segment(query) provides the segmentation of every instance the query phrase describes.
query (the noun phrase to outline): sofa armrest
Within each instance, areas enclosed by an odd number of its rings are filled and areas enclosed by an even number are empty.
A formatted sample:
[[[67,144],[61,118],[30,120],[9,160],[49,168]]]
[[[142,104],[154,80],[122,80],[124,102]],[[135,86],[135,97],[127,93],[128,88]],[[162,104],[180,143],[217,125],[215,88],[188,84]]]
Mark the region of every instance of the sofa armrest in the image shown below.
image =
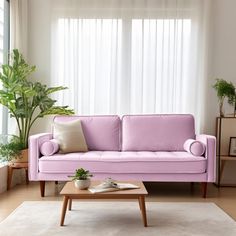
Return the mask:
[[[51,139],[52,139],[52,134],[50,133],[43,133],[39,134],[33,135],[29,137],[29,180],[38,180],[38,161],[40,157],[40,153],[39,149],[42,143]]]
[[[196,136],[196,140],[200,141],[206,145],[206,149],[205,156],[207,159],[207,180],[209,182],[215,182],[216,178],[216,139],[214,136],[202,134]]]

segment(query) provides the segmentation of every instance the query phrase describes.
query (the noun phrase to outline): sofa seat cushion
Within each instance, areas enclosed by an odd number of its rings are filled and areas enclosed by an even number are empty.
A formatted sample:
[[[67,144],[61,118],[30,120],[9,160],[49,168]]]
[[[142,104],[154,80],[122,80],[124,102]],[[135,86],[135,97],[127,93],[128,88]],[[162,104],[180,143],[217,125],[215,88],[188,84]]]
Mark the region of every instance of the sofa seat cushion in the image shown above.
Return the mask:
[[[75,169],[82,167],[93,173],[163,173],[167,174],[174,173],[202,173],[206,172],[206,158],[199,156],[194,156],[190,153],[186,152],[155,152],[143,151],[135,152],[131,151],[129,152],[107,151],[90,151],[83,153],[57,154],[50,156],[44,156],[39,159],[39,172],[46,173],[67,173],[69,174],[74,173]]]

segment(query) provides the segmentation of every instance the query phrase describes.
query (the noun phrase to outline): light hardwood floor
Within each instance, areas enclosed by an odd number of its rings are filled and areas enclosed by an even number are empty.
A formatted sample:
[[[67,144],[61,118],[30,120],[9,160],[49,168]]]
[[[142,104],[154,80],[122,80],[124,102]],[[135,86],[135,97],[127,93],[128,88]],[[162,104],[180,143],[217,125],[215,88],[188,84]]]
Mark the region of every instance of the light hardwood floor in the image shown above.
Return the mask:
[[[213,202],[221,208],[233,218],[236,220],[236,188],[223,187],[219,188],[212,184],[208,184],[208,189],[207,198],[203,199],[201,196],[201,185],[195,182],[193,190],[191,190],[190,183],[145,183],[145,185],[149,194],[145,201],[170,202]],[[30,182],[30,185],[18,185],[12,188],[8,191],[0,194],[0,222],[5,218],[16,208],[24,201],[61,201],[62,198],[59,193],[65,183],[62,182],[57,185],[53,182],[46,183],[46,188],[45,197],[43,198],[40,197],[39,186],[39,182]]]

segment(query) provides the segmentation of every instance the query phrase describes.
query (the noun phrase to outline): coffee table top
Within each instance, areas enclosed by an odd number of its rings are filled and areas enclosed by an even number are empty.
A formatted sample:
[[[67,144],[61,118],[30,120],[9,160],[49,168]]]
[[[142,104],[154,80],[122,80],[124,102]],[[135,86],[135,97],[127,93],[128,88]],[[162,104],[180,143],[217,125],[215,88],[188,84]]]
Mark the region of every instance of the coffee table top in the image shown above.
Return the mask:
[[[66,196],[77,196],[82,198],[85,197],[93,198],[93,196],[97,198],[98,197],[116,197],[114,196],[121,197],[126,197],[130,196],[131,197],[147,195],[148,193],[144,185],[141,181],[118,181],[116,182],[123,183],[130,183],[138,186],[141,188],[135,189],[121,190],[109,192],[97,193],[92,193],[88,190],[81,190],[75,187],[74,182],[67,182],[61,191],[60,194]],[[90,187],[98,185],[102,183],[104,181],[91,181],[91,185]]]

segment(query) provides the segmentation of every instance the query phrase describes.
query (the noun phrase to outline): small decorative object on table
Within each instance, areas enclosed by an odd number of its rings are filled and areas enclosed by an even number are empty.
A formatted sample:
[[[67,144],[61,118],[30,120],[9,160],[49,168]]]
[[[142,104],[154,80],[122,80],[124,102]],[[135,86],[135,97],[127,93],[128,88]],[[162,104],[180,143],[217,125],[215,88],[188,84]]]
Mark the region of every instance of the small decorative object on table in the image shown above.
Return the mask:
[[[229,156],[235,156],[236,158],[236,137],[230,137],[229,152]]]
[[[82,190],[85,189],[86,189],[90,186],[91,182],[90,177],[94,176],[89,172],[89,171],[82,168],[78,169],[76,169],[75,174],[74,176],[70,176],[68,177],[72,177],[72,182],[74,179],[75,187],[76,187]]]
[[[102,183],[96,186],[94,186],[88,189],[91,193],[98,193],[109,192],[121,190],[132,189],[136,189],[141,188],[138,186],[133,184],[127,183],[120,183],[114,182],[116,181],[111,178],[106,178]]]

